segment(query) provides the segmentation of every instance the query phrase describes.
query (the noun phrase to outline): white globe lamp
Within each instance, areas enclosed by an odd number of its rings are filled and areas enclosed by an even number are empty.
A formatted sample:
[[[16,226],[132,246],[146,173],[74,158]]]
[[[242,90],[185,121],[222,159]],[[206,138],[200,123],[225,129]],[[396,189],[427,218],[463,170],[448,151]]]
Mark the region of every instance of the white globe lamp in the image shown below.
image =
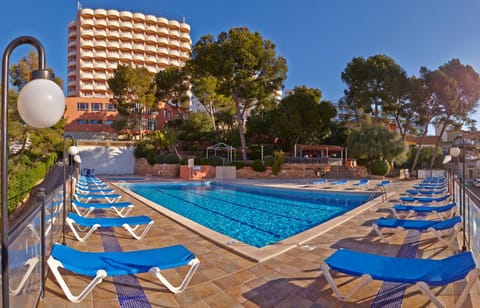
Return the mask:
[[[18,102],[18,112],[25,123],[35,128],[45,128],[53,126],[62,118],[65,110],[65,100],[63,92],[57,84],[51,80],[47,79],[34,79],[25,85],[19,93]]]

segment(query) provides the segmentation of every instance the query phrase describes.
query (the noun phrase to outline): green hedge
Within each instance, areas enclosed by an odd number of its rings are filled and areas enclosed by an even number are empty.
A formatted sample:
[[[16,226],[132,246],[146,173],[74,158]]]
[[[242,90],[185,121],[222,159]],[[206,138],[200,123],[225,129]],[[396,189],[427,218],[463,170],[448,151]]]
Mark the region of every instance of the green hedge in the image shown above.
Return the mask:
[[[45,178],[50,169],[54,166],[57,160],[57,156],[56,153],[52,153],[38,161],[28,164],[20,162],[15,168],[15,173],[9,178],[8,185],[9,194],[8,203],[8,209],[10,213],[15,209],[20,202],[24,200],[41,179]]]

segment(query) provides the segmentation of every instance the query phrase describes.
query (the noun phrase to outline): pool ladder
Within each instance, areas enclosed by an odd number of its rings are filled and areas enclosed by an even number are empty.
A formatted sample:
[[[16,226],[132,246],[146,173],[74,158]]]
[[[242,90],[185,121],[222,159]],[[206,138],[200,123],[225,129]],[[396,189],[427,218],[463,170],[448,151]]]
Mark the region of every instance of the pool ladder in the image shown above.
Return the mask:
[[[376,186],[373,191],[369,197],[368,201],[372,200],[373,199],[376,197],[378,193],[380,193],[382,197],[382,202],[386,201],[387,199],[387,191],[385,186],[383,185],[381,186]]]

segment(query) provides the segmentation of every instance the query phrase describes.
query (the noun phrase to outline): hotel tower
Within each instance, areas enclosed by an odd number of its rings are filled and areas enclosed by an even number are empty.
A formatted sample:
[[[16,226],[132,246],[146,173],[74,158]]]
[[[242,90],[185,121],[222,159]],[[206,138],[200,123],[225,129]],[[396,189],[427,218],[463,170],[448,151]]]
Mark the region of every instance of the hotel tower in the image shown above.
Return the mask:
[[[113,96],[109,90],[107,81],[113,74],[118,65],[130,65],[134,67],[146,67],[153,75],[169,66],[184,66],[190,55],[191,47],[190,26],[182,21],[172,20],[147,14],[124,11],[84,8],[79,10],[75,21],[70,23],[68,29],[67,110],[65,114],[66,122],[65,130],[70,133],[81,132],[91,132],[113,131],[110,126],[116,115],[115,107],[108,101]],[[176,116],[175,110],[163,110],[151,124],[157,128],[156,121],[161,126]]]

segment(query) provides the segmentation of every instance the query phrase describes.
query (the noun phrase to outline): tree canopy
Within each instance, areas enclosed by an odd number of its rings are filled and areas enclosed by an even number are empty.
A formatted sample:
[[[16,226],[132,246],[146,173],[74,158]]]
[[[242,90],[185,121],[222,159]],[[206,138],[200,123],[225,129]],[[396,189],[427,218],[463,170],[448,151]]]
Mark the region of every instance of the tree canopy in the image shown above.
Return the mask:
[[[246,161],[246,143],[244,127],[248,112],[273,96],[277,90],[281,89],[286,76],[287,68],[285,58],[276,55],[275,45],[270,40],[266,40],[257,32],[251,32],[246,28],[233,28],[226,32],[220,33],[215,40],[212,35],[204,35],[192,48],[192,58],[189,65],[193,79],[209,76],[215,77],[219,83],[216,92],[232,99],[235,106],[235,119],[239,132],[243,160]]]

